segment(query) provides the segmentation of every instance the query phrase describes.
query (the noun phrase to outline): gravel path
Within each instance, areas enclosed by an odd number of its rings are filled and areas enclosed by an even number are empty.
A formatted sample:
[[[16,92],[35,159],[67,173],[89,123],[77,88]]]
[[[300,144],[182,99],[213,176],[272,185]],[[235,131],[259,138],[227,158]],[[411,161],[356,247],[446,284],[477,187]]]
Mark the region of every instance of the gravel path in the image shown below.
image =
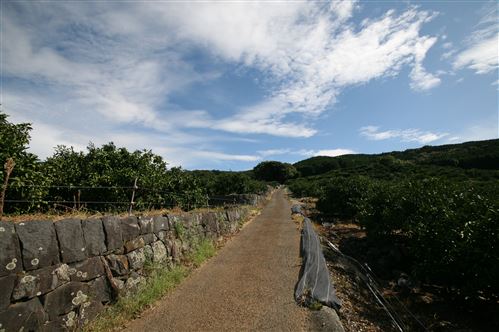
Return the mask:
[[[300,331],[312,329],[309,311],[296,305],[293,296],[294,287],[297,281],[301,262],[299,255],[299,230],[291,218],[290,204],[283,190],[278,190],[259,216],[243,228],[241,232],[226,244],[217,255],[196,271],[173,291],[166,296],[152,309],[143,314],[141,318],[130,323],[125,331],[141,331],[145,332],[160,331],[259,331],[263,330],[282,331]]]

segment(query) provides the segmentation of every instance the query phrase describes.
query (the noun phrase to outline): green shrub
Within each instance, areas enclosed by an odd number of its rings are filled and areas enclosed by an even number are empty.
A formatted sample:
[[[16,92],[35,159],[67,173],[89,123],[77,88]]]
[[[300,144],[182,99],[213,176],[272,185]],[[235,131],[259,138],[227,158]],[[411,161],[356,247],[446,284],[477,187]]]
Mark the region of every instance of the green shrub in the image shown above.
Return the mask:
[[[288,187],[291,191],[295,197],[319,197],[323,196],[323,194],[325,187],[324,181],[315,181],[308,178],[300,178],[289,181]]]
[[[428,179],[421,181],[405,181],[401,183],[378,183],[371,186],[368,195],[363,198],[362,208],[359,217],[360,224],[366,228],[369,238],[378,241],[387,241],[388,237],[395,234],[407,237],[410,255],[413,262],[413,272],[420,278],[459,288],[464,291],[473,293],[478,291],[492,293],[499,291],[496,280],[499,280],[499,206],[485,197],[484,193],[471,187],[434,179]]]
[[[294,166],[288,163],[284,163],[276,161],[265,161],[260,163],[253,169],[253,173],[256,179],[264,181],[273,182],[285,183],[287,180],[295,178],[299,176],[298,172]]]
[[[358,218],[361,224],[372,237],[383,238],[392,235],[396,232],[405,228],[405,205],[404,207],[405,197],[400,196],[404,194],[404,192],[399,185],[396,185],[382,181],[373,181],[359,203]]]
[[[27,151],[30,138],[29,132],[32,130],[30,123],[13,124],[7,120],[8,116],[0,111],[0,188],[4,183],[4,165],[9,158],[13,159],[15,163],[8,185],[6,193],[6,200],[23,200],[28,201],[13,205],[7,202],[4,207],[4,212],[9,213],[36,210],[42,206],[39,201],[47,194],[47,188],[48,180],[44,175],[42,171],[42,166],[37,156]]]
[[[118,204],[114,203],[106,204],[94,203],[87,204],[87,208],[94,210],[123,210],[128,205],[132,192],[131,188],[136,177],[138,189],[135,196],[135,208],[139,210],[177,206],[186,209],[204,205],[206,201],[206,192],[199,184],[197,178],[191,174],[179,168],[166,169],[167,163],[159,156],[154,154],[149,150],[131,152],[124,148],[118,148],[112,142],[99,147],[90,144],[87,148],[87,152],[77,152],[70,148],[63,146],[58,146],[53,156],[48,158],[43,167],[52,187],[46,198],[51,200],[72,201],[79,194],[80,201],[103,202],[124,202]],[[67,188],[68,185],[90,187],[85,189]]]
[[[481,185],[477,186],[464,182],[453,182],[436,178],[418,180],[388,181],[374,180],[366,177],[352,176],[353,177],[329,178],[317,203],[318,210],[325,215],[357,220],[366,230],[368,238],[374,243],[393,244],[392,237],[402,237],[408,245],[408,252],[414,275],[421,279],[456,288],[467,294],[499,294],[499,288],[499,204],[496,185]],[[297,178],[293,185],[299,192],[300,186],[307,187],[307,182]],[[314,181],[315,185],[309,184],[308,186],[317,188],[322,181]]]
[[[373,183],[369,178],[358,176],[357,177],[347,178],[334,178],[327,182],[323,194],[319,199],[317,203],[317,208],[322,214],[344,218],[356,218],[362,207],[362,202],[370,194]]]

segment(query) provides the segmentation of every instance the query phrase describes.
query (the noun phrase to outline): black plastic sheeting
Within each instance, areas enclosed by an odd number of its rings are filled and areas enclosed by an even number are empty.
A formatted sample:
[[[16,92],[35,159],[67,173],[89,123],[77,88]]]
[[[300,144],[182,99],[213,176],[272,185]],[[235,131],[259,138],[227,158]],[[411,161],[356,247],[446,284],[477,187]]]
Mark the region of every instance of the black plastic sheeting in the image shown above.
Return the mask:
[[[338,310],[341,306],[341,301],[337,298],[335,289],[332,283],[322,250],[320,240],[313,228],[312,224],[309,218],[305,217],[303,224],[303,228],[301,236],[301,252],[303,259],[303,263],[301,271],[301,277],[297,284],[295,291],[295,298],[297,302],[303,302],[304,300],[310,302],[314,300],[328,306]]]

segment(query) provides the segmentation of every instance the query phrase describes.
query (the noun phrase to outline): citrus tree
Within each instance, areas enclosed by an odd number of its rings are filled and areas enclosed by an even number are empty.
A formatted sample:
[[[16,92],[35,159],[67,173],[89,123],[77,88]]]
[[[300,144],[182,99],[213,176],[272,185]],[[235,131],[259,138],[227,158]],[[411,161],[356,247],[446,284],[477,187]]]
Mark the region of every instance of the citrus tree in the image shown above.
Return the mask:
[[[29,211],[44,205],[41,201],[46,194],[47,188],[43,186],[47,184],[47,180],[42,171],[42,166],[36,155],[27,151],[30,139],[31,124],[27,123],[14,124],[8,121],[8,116],[0,111],[0,183],[3,184],[5,174],[4,165],[11,157],[15,165],[9,179],[5,197],[6,201],[4,208],[4,212],[18,212]]]

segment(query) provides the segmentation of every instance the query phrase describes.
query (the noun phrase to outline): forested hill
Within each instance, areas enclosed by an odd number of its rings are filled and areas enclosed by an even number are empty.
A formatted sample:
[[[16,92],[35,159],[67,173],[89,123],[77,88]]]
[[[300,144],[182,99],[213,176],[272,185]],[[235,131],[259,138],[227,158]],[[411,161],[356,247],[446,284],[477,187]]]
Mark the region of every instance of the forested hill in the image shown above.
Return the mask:
[[[380,253],[372,256],[360,254],[361,260],[373,262],[375,271],[410,271],[411,275],[428,284],[439,285],[440,289],[452,289],[452,301],[461,296],[490,298],[496,309],[499,290],[499,240],[497,236],[499,229],[499,139],[438,146],[427,146],[417,149],[371,155],[346,155],[335,157],[316,157],[301,161],[293,165],[301,175],[286,181],[287,186],[295,197],[312,197],[316,199],[315,208],[323,220],[339,226],[337,235],[344,236],[342,223],[355,224],[359,232],[365,232],[365,243],[356,233],[343,242],[346,248],[359,248],[356,252],[375,252]],[[395,260],[386,259],[388,251],[406,252]],[[384,260],[397,263],[378,264]],[[350,239],[360,240],[353,245]],[[399,278],[393,275],[389,278]]]
[[[407,164],[405,163],[424,165],[449,166],[466,169],[474,168],[477,169],[499,169],[499,139],[493,139],[491,140],[467,142],[459,144],[453,144],[437,146],[425,146],[421,148],[370,155],[364,154],[346,155],[335,157],[318,156],[303,160],[294,164],[295,168],[300,172],[301,176],[319,175],[334,170],[338,170],[371,165],[376,164],[388,165],[389,164]]]

